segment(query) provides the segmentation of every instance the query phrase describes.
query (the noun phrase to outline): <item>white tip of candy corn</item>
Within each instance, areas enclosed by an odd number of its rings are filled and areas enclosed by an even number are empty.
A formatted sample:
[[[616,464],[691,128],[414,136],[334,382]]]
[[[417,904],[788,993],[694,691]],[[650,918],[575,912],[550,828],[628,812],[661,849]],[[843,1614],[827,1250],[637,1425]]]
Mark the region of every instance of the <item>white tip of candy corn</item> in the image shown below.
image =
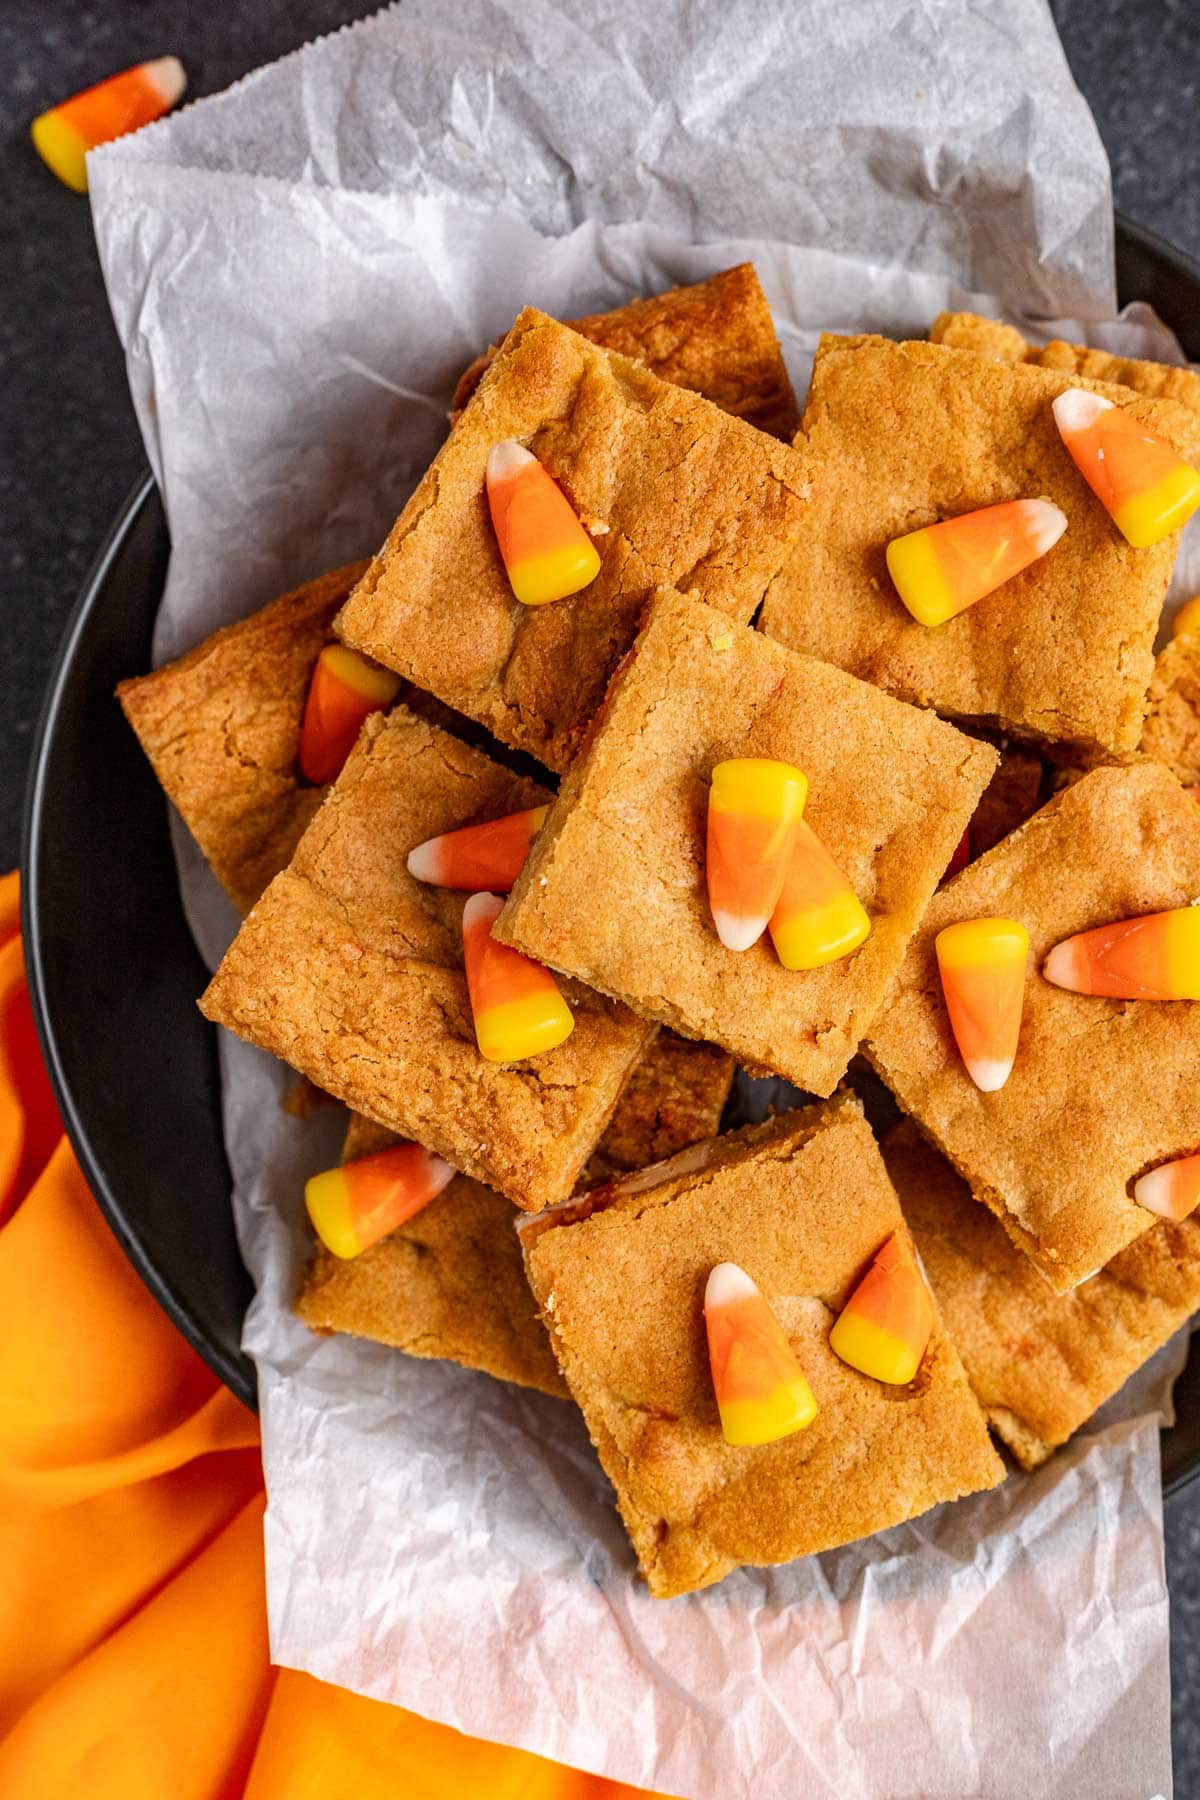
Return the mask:
[[[1087,429],[1093,424],[1100,413],[1111,408],[1112,402],[1101,396],[1087,390],[1069,389],[1055,399],[1052,405],[1053,414],[1060,433],[1069,434]]]
[[[1045,979],[1053,984],[1069,991],[1085,993],[1089,990],[1087,959],[1080,945],[1074,940],[1068,939],[1054,947],[1046,957],[1042,972]]]
[[[1061,538],[1067,527],[1066,515],[1053,503],[1038,498],[1017,502],[1031,542],[1039,556],[1043,555]]]
[[[999,1091],[1007,1082],[1013,1066],[1013,1058],[1001,1059],[984,1058],[968,1061],[964,1059],[966,1069],[975,1086],[982,1092],[989,1093]]]
[[[753,946],[762,935],[768,922],[766,918],[758,919],[736,916],[714,909],[712,917],[719,939],[723,945],[733,951],[742,952]]]
[[[489,485],[507,481],[523,467],[537,460],[532,454],[515,440],[505,440],[494,446],[489,452],[486,468],[486,480]]]
[[[472,895],[466,902],[463,913],[463,930],[485,921],[491,925],[503,909],[505,902],[503,898],[486,892],[481,892]]]
[[[174,106],[186,89],[187,82],[186,73],[180,60],[172,55],[147,61],[143,66],[145,74],[159,94],[166,109]]]
[[[409,873],[413,878],[423,883],[438,885],[442,869],[442,858],[439,838],[435,837],[420,844],[409,853],[406,860],[406,866]]]
[[[759,1290],[751,1278],[737,1264],[727,1262],[716,1265],[711,1271],[706,1284],[705,1309],[717,1309],[756,1295]]]

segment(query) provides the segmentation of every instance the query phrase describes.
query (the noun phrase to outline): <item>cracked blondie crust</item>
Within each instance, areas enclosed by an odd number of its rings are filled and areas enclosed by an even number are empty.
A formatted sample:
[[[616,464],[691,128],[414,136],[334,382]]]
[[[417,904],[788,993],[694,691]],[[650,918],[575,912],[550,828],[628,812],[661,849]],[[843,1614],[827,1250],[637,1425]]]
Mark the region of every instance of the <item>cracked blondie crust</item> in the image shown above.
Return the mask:
[[[917,1377],[909,1387],[887,1387],[844,1365],[829,1348],[829,1329],[873,1254],[903,1220],[872,1135],[854,1101],[843,1099],[695,1147],[655,1170],[597,1190],[560,1212],[526,1221],[521,1232],[529,1275],[564,1375],[585,1417],[652,1594],[665,1598],[716,1583],[738,1565],[781,1563],[882,1530],[945,1500],[997,1484],[1005,1474],[951,1342],[938,1320]],[[702,1313],[704,1286],[713,1265],[729,1259],[744,1268],[769,1300],[812,1387],[820,1410],[809,1428],[769,1445],[736,1449],[723,1440],[708,1363]]]
[[[568,1392],[552,1353],[525,1274],[512,1203],[469,1177],[458,1175],[430,1205],[359,1257],[345,1263],[319,1246],[295,1311],[313,1330],[346,1332],[392,1345],[412,1355],[445,1359],[561,1397]],[[733,1072],[732,1062],[723,1052],[660,1033],[638,1064],[588,1167],[587,1179],[594,1181],[654,1162],[717,1132]],[[373,1154],[396,1141],[394,1134],[358,1116],[351,1118],[342,1160]]]
[[[724,411],[789,444],[799,426],[799,415],[768,305],[752,263],[743,263],[700,282],[635,300],[613,310],[568,321],[570,328],[605,350],[614,351],[642,365],[659,378],[704,396]],[[463,410],[498,351],[494,345],[463,372],[453,398],[454,415]]]
[[[721,1044],[750,1067],[778,1072],[813,1093],[831,1093],[886,995],[908,942],[998,759],[995,750],[825,664],[797,656],[693,599],[665,591],[655,599],[633,653],[614,679],[599,723],[566,779],[494,931],[499,938],[684,1034]],[[849,880],[873,921],[870,936],[855,954],[817,970],[786,971],[766,938],[743,954],[724,949],[712,924],[704,876],[708,782],[714,764],[731,756],[778,758],[797,764],[810,779],[806,816]]]
[[[1048,983],[1039,972],[1049,950],[1061,940],[1101,923],[1188,904],[1200,896],[1200,808],[1166,769],[1144,759],[1130,766],[1100,768],[1082,777],[936,895],[911,942],[902,970],[868,1037],[867,1054],[904,1109],[936,1143],[1059,1294],[1078,1286],[1153,1225],[1155,1218],[1131,1198],[1131,1183],[1149,1168],[1200,1148],[1200,1002],[1122,1002],[1071,993]],[[933,940],[952,922],[996,915],[1017,918],[1029,932],[1031,954],[1016,1066],[1002,1090],[983,1094],[971,1081],[954,1046],[937,970]]]
[[[799,453],[622,357],[610,355],[544,315],[529,309],[522,312],[447,441],[337,619],[341,638],[489,728],[497,738],[560,771],[566,768],[614,667],[633,639],[645,600],[659,584],[686,586],[736,621],[748,622],[806,517],[808,483]],[[489,521],[483,474],[490,448],[510,438],[531,449],[562,487],[600,549],[601,571],[589,588],[554,604],[525,608],[514,598]]]
[[[943,1158],[907,1119],[885,1136],[882,1156],[966,1375],[993,1428],[1025,1469],[1035,1468],[1065,1441],[1200,1308],[1200,1220],[1159,1221],[1114,1258],[1094,1277],[1062,1296],[1055,1293]]]
[[[906,700],[1013,735],[1122,752],[1137,746],[1152,665],[1152,644],[1178,544],[1178,532],[1148,550],[1127,545],[1076,469],[1055,427],[1050,402],[1071,385],[1092,387],[1162,434],[1195,462],[1200,451],[1200,417],[1173,402],[1145,398],[1050,369],[988,361],[975,354],[928,344],[826,336],[820,344],[800,437],[814,485],[810,519],[768,591],[760,623],[765,632],[800,652],[822,657]],[[1041,496],[1055,502],[1069,519],[1066,535],[1049,553],[974,606],[932,630],[914,621],[895,592],[884,562],[888,541],[944,518],[1017,498]]]
[[[277,876],[246,920],[200,1003],[207,1016],[276,1055],[360,1113],[433,1149],[461,1170],[532,1209],[570,1195],[653,1028],[620,1006],[574,983],[562,988],[576,1019],[573,1034],[557,1049],[516,1065],[490,1065],[478,1053],[463,969],[460,919],[466,896],[423,885],[409,876],[404,858],[415,845],[444,831],[541,804],[548,793],[402,707],[368,720],[344,770],[303,838],[289,867]]]
[[[1147,710],[1140,747],[1144,753],[1169,767],[1185,786],[1200,785],[1200,635],[1184,634],[1171,640],[1157,658],[1148,693]]]

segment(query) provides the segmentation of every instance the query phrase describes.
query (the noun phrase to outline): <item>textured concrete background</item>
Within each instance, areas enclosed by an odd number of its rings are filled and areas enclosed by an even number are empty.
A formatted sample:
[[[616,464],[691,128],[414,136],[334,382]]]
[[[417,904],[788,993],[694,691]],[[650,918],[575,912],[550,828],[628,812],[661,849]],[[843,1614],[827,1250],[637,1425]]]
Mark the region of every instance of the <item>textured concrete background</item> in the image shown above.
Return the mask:
[[[144,465],[99,274],[86,204],[51,180],[28,147],[27,122],[41,108],[138,57],[174,51],[187,65],[193,95],[211,92],[317,34],[375,9],[331,0],[257,0],[257,4],[197,6],[185,0],[109,0],[104,4],[49,5],[45,0],[0,0],[0,252],[4,271],[0,318],[0,556],[4,584],[3,707],[0,711],[0,868],[16,861],[24,771],[42,690],[68,611],[109,522]],[[1111,158],[1117,206],[1200,258],[1200,6],[1193,0],[1054,0],[1054,10],[1077,81],[1091,103]],[[1177,1796],[1191,1800],[1200,1790],[1200,1481],[1167,1508],[1167,1561],[1171,1592]]]

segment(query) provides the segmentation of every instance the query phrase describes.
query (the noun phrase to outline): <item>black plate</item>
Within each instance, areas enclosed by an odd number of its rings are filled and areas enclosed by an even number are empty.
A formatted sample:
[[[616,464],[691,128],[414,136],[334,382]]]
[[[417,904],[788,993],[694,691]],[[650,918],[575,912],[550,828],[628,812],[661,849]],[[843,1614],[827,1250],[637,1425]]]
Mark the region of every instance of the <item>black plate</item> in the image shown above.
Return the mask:
[[[195,1008],[207,977],[182,913],[161,792],[112,695],[118,679],[149,667],[151,632],[163,585],[169,544],[158,492],[148,476],[131,495],[91,571],[58,656],[35,742],[25,824],[23,924],[32,999],[42,1046],[69,1137],[100,1205],[138,1272],[190,1342],[240,1398],[255,1404],[255,1369],[239,1348],[242,1319],[253,1288],[239,1256],[229,1201],[230,1179],[221,1132],[216,1034]],[[1200,266],[1152,234],[1119,220],[1116,263],[1121,299],[1147,299],[1176,331],[1189,356],[1200,361]],[[1174,1492],[1200,1473],[1200,1333],[1176,1392],[1178,1423],[1162,1438],[1164,1482]]]

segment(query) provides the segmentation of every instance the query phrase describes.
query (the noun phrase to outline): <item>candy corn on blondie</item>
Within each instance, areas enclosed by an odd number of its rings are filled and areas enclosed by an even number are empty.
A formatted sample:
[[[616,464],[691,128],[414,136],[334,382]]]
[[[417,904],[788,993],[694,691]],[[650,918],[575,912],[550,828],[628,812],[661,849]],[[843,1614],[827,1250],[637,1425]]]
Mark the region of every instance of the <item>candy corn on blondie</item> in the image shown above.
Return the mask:
[[[1200,1053],[1200,1002],[1128,1001],[1066,991],[1044,977],[1048,955],[1060,942],[1100,924],[1187,905],[1200,893],[1200,808],[1166,769],[1144,760],[1132,766],[1098,768],[1068,788],[936,895],[911,942],[900,976],[868,1037],[867,1052],[905,1110],[934,1141],[1058,1293],[1078,1286],[1152,1226],[1155,1218],[1132,1197],[1133,1183],[1148,1170],[1200,1146],[1200,1092],[1193,1077]],[[936,964],[935,939],[948,925],[999,915],[1024,923],[1030,944],[1019,1045],[1011,1075],[999,1092],[980,1092],[964,1068],[951,1034]]]
[[[239,912],[247,912],[274,875],[285,866],[324,796],[324,788],[304,783],[297,761],[297,742],[314,665],[331,636],[332,620],[368,564],[349,564],[288,593],[245,620],[218,631],[181,658],[150,673],[120,683],[117,696],[164,789]]]
[[[830,1346],[831,1331],[871,1258],[905,1225],[871,1133],[853,1101],[843,1100],[695,1147],[657,1168],[593,1191],[574,1205],[524,1222],[521,1232],[530,1278],[570,1391],[582,1409],[652,1593],[662,1598],[707,1586],[740,1565],[783,1562],[884,1529],[945,1500],[997,1484],[1004,1472],[949,1338],[935,1314],[918,1376],[910,1385],[890,1386],[847,1365]],[[728,1262],[745,1272],[772,1308],[817,1406],[810,1424],[775,1442],[737,1448],[723,1436],[704,1340],[702,1302],[710,1272]]]
[[[1119,751],[1136,747],[1153,662],[1151,649],[1177,546],[1177,532],[1146,549],[1132,549],[1079,475],[1057,426],[1052,403],[1071,389],[1095,391],[1195,460],[1200,448],[1200,417],[1173,401],[1148,399],[1045,368],[988,361],[979,355],[928,344],[826,336],[817,357],[801,436],[813,486],[810,519],[768,591],[761,618],[762,630],[796,650],[823,658],[901,697],[962,720],[986,721],[1014,735]],[[889,543],[939,520],[1018,500],[1051,504],[1065,522],[1065,535],[1038,559],[977,604],[934,627],[916,621],[901,602],[888,569]]]
[[[801,455],[702,399],[595,345],[538,312],[522,312],[438,456],[337,619],[337,632],[348,643],[489,728],[497,738],[560,771],[567,766],[616,664],[632,642],[645,600],[662,583],[684,586],[742,624],[749,620],[807,516],[809,482]],[[505,443],[529,452],[563,493],[600,555],[599,575],[580,592],[551,605],[524,605],[515,597],[487,508],[488,458]]]
[[[768,305],[752,263],[725,270],[707,280],[634,301],[613,310],[568,321],[570,328],[600,347],[638,362],[659,378],[704,396],[723,410],[788,443],[799,425],[799,415]],[[466,369],[454,393],[454,413],[463,410],[498,351],[495,345]]]
[[[598,1141],[634,1064],[653,1036],[653,1026],[582,986],[562,984],[574,1027],[564,1043],[540,1056],[509,1065],[489,1064],[478,1050],[463,972],[463,895],[421,883],[405,867],[409,850],[437,833],[544,803],[548,792],[401,707],[368,721],[345,769],[302,840],[289,867],[276,877],[244,924],[201,1002],[206,1015],[275,1054],[365,1116],[436,1151],[455,1166],[531,1209],[569,1195]]]
[[[665,591],[655,599],[635,649],[612,683],[601,718],[563,785],[495,931],[503,940],[685,1034],[722,1044],[749,1066],[780,1073],[812,1092],[831,1093],[882,1002],[908,942],[998,760],[995,750],[825,664],[795,655],[695,600]],[[870,919],[869,936],[853,954],[820,969],[787,969],[765,941],[739,954],[725,947],[714,930],[705,884],[705,806],[713,767],[729,756],[782,758],[807,776],[806,820],[833,854]]]
[[[880,1149],[952,1339],[990,1424],[1025,1468],[1035,1467],[1071,1436],[1200,1306],[1200,1218],[1156,1222],[1093,1277],[1065,1295],[1056,1294],[941,1155],[906,1120],[889,1132]]]
[[[526,1280],[511,1201],[461,1175],[417,1215],[352,1261],[341,1261],[320,1246],[295,1310],[313,1330],[343,1332],[376,1340],[418,1356],[448,1359],[503,1379],[561,1396],[567,1393]],[[661,1033],[638,1063],[588,1168],[591,1181],[651,1164],[717,1132],[733,1072],[732,1060],[718,1050]],[[393,1134],[360,1117],[352,1119],[343,1152],[346,1162],[394,1144]]]

